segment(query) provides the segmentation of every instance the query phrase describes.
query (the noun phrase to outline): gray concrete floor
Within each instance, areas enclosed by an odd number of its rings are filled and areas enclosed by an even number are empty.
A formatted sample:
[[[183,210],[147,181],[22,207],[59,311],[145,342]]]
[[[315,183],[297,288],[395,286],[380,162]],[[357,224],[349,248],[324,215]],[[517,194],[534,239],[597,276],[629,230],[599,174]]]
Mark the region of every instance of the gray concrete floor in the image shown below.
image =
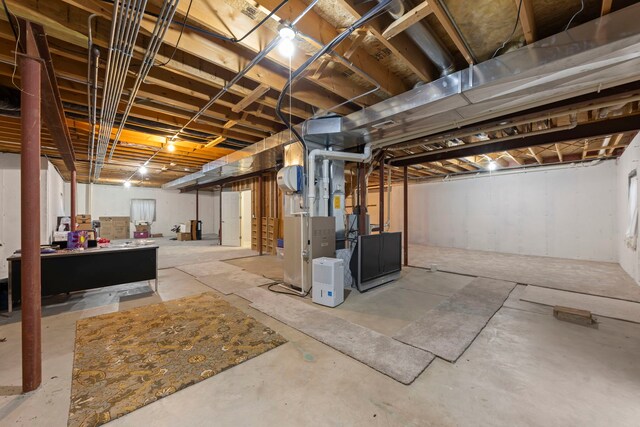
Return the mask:
[[[637,426],[640,419],[640,363],[640,325],[603,318],[597,330],[553,319],[550,307],[519,301],[517,297],[523,286],[519,286],[455,365],[437,358],[413,384],[405,386],[265,315],[250,308],[247,301],[233,294],[224,298],[285,336],[290,342],[271,351],[114,421],[109,425],[198,426],[296,426],[303,425],[376,426],[544,426],[588,425],[593,426]],[[159,295],[149,293],[141,283],[93,291],[46,307],[43,322],[43,384],[36,392],[20,395],[20,322],[0,320],[0,338],[7,338],[0,345],[0,425],[47,426],[65,426],[67,422],[76,319],[83,318],[213,290],[173,267],[160,271]],[[465,285],[469,277],[411,269],[396,284],[361,295],[352,292],[347,301],[333,313],[387,334],[417,317],[426,309]],[[207,250],[187,249],[199,257],[223,258],[228,248],[209,246]],[[161,250],[161,257],[172,255]]]

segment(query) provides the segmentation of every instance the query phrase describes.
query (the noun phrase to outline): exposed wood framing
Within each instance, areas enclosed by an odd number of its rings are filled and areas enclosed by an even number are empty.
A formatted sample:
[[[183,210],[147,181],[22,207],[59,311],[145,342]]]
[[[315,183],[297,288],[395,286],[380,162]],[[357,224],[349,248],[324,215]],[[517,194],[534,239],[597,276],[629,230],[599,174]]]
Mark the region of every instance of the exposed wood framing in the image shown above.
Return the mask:
[[[429,15],[434,12],[429,1],[424,1],[406,13],[386,28],[382,34],[386,39],[390,39],[404,31],[411,26],[417,23]]]
[[[522,6],[520,12],[520,20],[527,45],[536,41],[536,32],[534,16],[532,2],[532,0],[522,0]],[[517,6],[521,0],[515,0]]]
[[[237,104],[231,108],[232,111],[237,113],[243,110],[254,102],[266,93],[270,88],[266,84],[261,84],[257,87]]]
[[[449,18],[443,7],[438,0],[431,0],[431,7],[434,14],[467,62],[468,64],[472,64],[475,62],[471,53],[467,47],[463,39]]]

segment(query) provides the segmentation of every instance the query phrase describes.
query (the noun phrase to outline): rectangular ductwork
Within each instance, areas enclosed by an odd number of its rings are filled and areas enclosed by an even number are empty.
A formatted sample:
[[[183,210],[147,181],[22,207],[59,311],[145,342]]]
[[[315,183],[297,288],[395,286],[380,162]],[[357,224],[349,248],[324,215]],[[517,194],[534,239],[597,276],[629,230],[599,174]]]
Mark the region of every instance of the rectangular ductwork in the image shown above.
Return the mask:
[[[341,118],[321,119],[329,122],[309,122],[299,129],[305,129],[308,140],[338,149],[347,149],[366,142],[372,142],[375,148],[426,136],[543,105],[612,87],[640,79],[640,26],[636,23],[640,12],[640,4],[634,4],[616,12],[474,66],[451,74]],[[230,174],[238,174],[265,166],[274,167],[277,154],[270,155],[265,153],[291,142],[288,130],[206,165],[203,169],[204,177],[193,177],[196,181],[221,179]],[[165,188],[179,188],[177,180],[165,185]],[[339,121],[340,133],[335,132]]]

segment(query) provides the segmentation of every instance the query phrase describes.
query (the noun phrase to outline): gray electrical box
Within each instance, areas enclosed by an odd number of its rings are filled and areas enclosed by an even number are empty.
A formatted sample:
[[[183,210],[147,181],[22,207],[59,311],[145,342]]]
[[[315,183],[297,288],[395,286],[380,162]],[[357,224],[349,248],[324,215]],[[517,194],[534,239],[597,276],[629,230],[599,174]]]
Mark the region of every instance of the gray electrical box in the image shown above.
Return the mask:
[[[321,257],[335,257],[335,248],[336,234],[335,217],[315,217],[293,216],[284,218],[284,282],[305,292],[310,289],[312,278],[312,260]],[[307,239],[310,243],[308,248],[309,252],[307,257],[303,260],[302,251],[307,246],[303,244],[303,238]]]

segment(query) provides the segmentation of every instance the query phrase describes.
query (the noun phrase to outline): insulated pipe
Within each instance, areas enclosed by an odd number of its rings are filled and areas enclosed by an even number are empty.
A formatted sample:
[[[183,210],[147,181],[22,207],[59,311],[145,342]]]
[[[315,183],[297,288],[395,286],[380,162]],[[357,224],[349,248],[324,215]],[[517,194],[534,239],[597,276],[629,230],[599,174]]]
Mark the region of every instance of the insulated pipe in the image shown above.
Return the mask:
[[[314,179],[315,175],[315,164],[316,158],[339,160],[349,161],[359,163],[367,163],[371,161],[372,153],[372,144],[368,142],[365,146],[362,154],[315,149],[311,151],[308,157],[308,166],[309,170],[308,175],[309,182],[307,196],[309,210],[312,211],[315,201],[316,195]],[[327,164],[326,172],[327,188],[328,190],[328,168],[328,162]],[[323,169],[323,183],[325,178],[324,175],[324,166]],[[326,208],[320,211],[325,212]]]
[[[31,26],[28,22],[25,31],[25,55],[19,56],[22,87],[21,94],[21,130],[22,142],[20,179],[21,183],[21,266],[22,324],[22,388],[24,393],[37,389],[41,383],[42,375],[41,334],[41,277],[40,242],[40,148],[41,126],[41,65]]]

